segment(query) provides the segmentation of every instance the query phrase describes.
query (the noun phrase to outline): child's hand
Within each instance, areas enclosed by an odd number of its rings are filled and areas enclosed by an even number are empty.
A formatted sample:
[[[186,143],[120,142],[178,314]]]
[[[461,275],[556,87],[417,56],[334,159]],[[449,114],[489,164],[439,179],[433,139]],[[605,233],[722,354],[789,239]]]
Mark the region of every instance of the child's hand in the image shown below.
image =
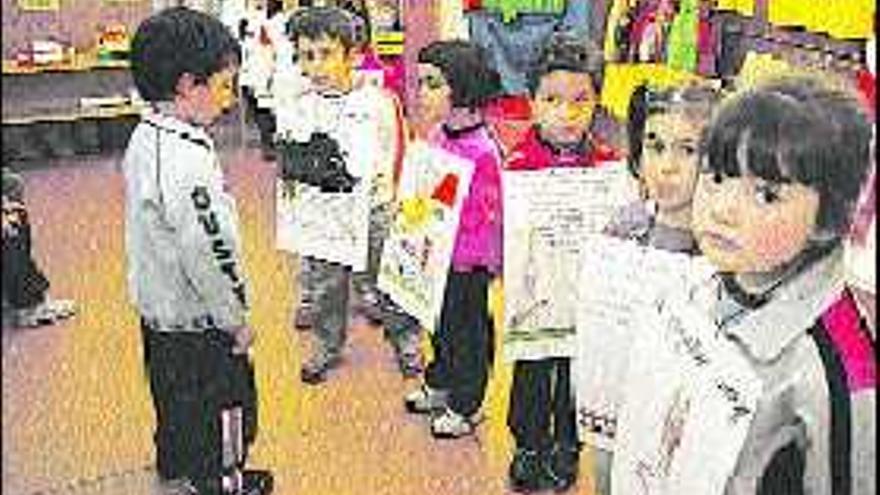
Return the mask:
[[[254,334],[252,328],[248,325],[244,325],[231,330],[231,333],[234,339],[232,350],[232,355],[240,355],[247,354],[249,349],[253,342],[254,338]]]

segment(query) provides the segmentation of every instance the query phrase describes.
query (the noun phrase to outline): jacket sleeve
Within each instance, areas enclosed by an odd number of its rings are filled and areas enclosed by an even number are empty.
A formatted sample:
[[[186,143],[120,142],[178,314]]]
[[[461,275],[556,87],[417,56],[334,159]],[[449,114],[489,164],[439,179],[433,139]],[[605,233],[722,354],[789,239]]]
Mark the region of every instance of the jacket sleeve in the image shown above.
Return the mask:
[[[396,195],[396,187],[401,171],[405,129],[396,96],[386,90],[375,90],[376,103],[377,139],[379,145],[377,151],[374,181],[375,193],[382,204],[392,200]]]
[[[199,298],[219,328],[232,328],[246,324],[248,306],[245,277],[241,261],[237,214],[233,198],[224,190],[222,173],[214,164],[214,157],[212,153],[198,147],[191,146],[175,150],[181,154],[173,161],[179,166],[169,173],[169,180],[162,187],[168,193],[164,198],[169,222],[176,231],[185,278]]]

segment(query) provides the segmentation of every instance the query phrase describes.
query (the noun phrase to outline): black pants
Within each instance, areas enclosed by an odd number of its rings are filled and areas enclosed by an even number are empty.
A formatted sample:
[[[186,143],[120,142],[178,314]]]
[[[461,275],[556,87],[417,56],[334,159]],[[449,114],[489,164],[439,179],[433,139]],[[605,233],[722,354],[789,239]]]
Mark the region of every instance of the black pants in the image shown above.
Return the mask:
[[[518,447],[536,450],[548,450],[554,446],[564,448],[576,448],[578,444],[576,426],[576,406],[573,398],[569,358],[549,358],[537,361],[517,361],[514,366],[514,372],[507,419],[508,426],[516,441]]]
[[[493,325],[488,310],[488,289],[492,276],[486,269],[478,269],[470,272],[460,272],[450,271],[444,296],[439,325],[432,337],[434,360],[426,369],[425,380],[429,387],[449,391],[448,405],[453,411],[466,416],[475,413],[481,405],[484,398],[494,350]]]
[[[225,467],[230,466],[230,460],[223,461],[222,447],[224,440],[221,428],[221,416],[224,410],[241,407],[243,411],[242,442],[243,451],[239,461],[246,457],[247,448],[255,438],[257,426],[256,393],[253,368],[247,356],[236,356],[231,353],[232,337],[218,330],[212,330],[205,333],[158,332],[141,322],[144,341],[144,355],[157,422],[154,438],[157,454],[157,469],[161,477],[167,479],[186,477],[198,483],[209,483],[220,478]]]
[[[4,236],[2,240],[2,291],[3,297],[12,307],[17,309],[35,306],[45,300],[45,295],[49,287],[49,282],[32,257],[31,244],[31,228],[25,216],[19,227],[13,235]]]

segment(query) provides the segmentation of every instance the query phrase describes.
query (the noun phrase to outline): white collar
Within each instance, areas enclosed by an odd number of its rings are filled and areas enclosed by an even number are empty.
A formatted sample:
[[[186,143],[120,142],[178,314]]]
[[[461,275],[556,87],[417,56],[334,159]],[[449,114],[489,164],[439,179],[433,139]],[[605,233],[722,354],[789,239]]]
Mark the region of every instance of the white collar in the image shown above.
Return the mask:
[[[722,330],[724,334],[739,343],[754,360],[768,362],[775,360],[790,344],[812,326],[817,318],[838,298],[844,288],[843,258],[841,249],[837,249],[778,289],[767,304],[762,307],[747,313],[742,318]]]
[[[172,104],[169,102],[159,102],[154,104],[145,111],[144,119],[162,127],[212,143],[212,139],[204,127],[195,125],[182,120],[172,114]]]

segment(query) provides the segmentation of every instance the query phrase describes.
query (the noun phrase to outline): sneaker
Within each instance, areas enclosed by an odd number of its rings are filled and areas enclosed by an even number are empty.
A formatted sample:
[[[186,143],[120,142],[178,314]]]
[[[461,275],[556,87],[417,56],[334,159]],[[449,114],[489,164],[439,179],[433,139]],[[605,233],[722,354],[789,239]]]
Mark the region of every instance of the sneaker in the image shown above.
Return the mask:
[[[199,495],[198,489],[196,487],[188,478],[182,478],[166,479],[160,477],[159,483],[161,495]]]
[[[421,361],[420,356],[403,355],[398,357],[398,366],[402,376],[406,379],[412,379],[421,376],[424,370]]]
[[[404,404],[407,411],[414,414],[428,414],[434,412],[445,410],[448,397],[448,391],[433,389],[424,383],[420,388],[411,392],[404,397]]]
[[[243,486],[242,495],[267,495],[272,493],[274,486],[274,478],[271,472],[266,470],[245,470],[243,473]]]
[[[75,306],[73,302],[68,300],[62,300],[46,299],[45,301],[32,307],[19,309],[16,312],[15,316],[16,326],[32,328],[46,325],[50,325],[68,318],[75,314]]]
[[[328,372],[332,369],[338,367],[341,362],[341,357],[337,355],[328,356],[321,354],[310,359],[301,367],[301,381],[306,384],[313,385],[319,384],[326,381]]]
[[[407,337],[401,342],[393,342],[393,344],[399,369],[404,378],[414,378],[421,375],[424,370],[422,356],[418,345],[418,341],[411,337]]]
[[[242,485],[241,490],[232,490],[228,488],[224,488],[221,479],[215,478],[195,483],[197,490],[196,495],[267,495],[271,494],[274,488],[274,478],[271,472],[264,470],[245,470],[241,472],[242,478]]]
[[[456,439],[471,435],[474,433],[476,425],[481,421],[479,414],[475,414],[471,416],[466,416],[458,413],[447,407],[442,413],[432,418],[431,423],[431,433],[435,438],[446,439]]]
[[[298,330],[306,330],[313,327],[314,323],[314,316],[311,311],[301,306],[295,311],[294,322],[294,328]]]
[[[558,492],[562,492],[566,491],[574,485],[578,477],[579,461],[580,459],[578,447],[558,447],[553,451],[551,462],[551,467],[554,480],[554,484],[553,489]]]
[[[527,493],[546,490],[556,486],[555,477],[551,470],[547,454],[533,449],[517,448],[515,452],[508,471],[509,483],[512,490],[522,493]]]

